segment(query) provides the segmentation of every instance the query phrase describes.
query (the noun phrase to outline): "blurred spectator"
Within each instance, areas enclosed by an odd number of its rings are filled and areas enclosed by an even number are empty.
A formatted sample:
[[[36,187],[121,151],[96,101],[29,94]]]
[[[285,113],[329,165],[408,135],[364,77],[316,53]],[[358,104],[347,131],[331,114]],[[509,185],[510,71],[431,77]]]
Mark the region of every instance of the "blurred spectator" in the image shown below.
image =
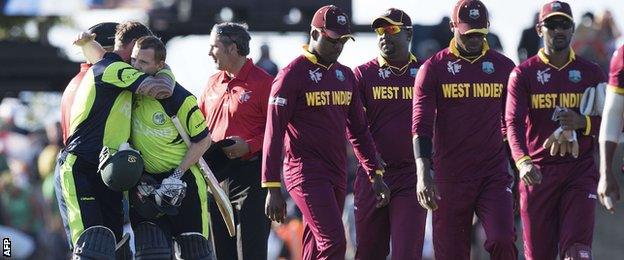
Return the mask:
[[[276,76],[278,72],[278,68],[276,64],[271,60],[270,55],[270,50],[269,46],[265,43],[263,43],[260,49],[261,51],[261,56],[259,60],[255,63],[255,65],[261,68],[270,75],[272,76]]]
[[[492,49],[502,53],[503,51],[503,47],[499,37],[498,36],[498,35],[490,31],[486,36],[486,39],[491,50]]]
[[[523,62],[529,57],[536,55],[538,51],[541,46],[541,40],[537,33],[536,28],[533,26],[538,23],[539,13],[535,13],[534,17],[533,22],[529,27],[523,30],[517,50],[519,63]]]
[[[581,21],[576,29],[574,38],[572,43],[572,47],[577,54],[599,64],[604,71],[608,71],[609,62],[612,54],[615,49],[615,41],[621,34],[619,29],[616,25],[610,12],[611,11],[605,11],[596,19],[593,13],[589,12],[586,13],[582,16]]]
[[[608,10],[604,10],[598,18],[596,22],[599,31],[600,41],[604,46],[606,54],[606,58],[598,61],[598,63],[604,71],[609,71],[610,58],[617,47],[616,44],[617,39],[621,36],[621,32],[614,20],[612,13]]]

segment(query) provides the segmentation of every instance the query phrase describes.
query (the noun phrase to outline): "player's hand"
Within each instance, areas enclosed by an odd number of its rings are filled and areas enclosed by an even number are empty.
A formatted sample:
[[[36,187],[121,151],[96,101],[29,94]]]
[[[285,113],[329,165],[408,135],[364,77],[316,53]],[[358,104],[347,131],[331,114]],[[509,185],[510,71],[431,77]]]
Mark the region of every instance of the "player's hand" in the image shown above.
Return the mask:
[[[235,141],[235,144],[222,148],[224,153],[229,159],[233,159],[241,157],[249,153],[249,144],[243,139],[239,136],[230,136],[225,139],[230,139]]]
[[[73,44],[80,47],[84,45],[89,42],[94,40],[96,36],[94,33],[82,32],[80,33],[79,33],[77,37],[74,39]]]
[[[273,221],[280,223],[284,223],[286,215],[286,204],[281,192],[280,188],[268,188],[268,191],[265,204],[265,213],[267,217]]]
[[[542,175],[539,169],[529,160],[527,160],[521,164],[519,169],[520,175],[520,179],[527,185],[536,185],[541,183],[542,179]]]
[[[559,121],[560,125],[563,130],[569,130],[584,129],[586,126],[586,122],[585,117],[581,115],[570,109],[566,109],[564,110],[558,114],[558,116],[557,120]]]
[[[562,157],[569,153],[575,158],[577,158],[579,153],[579,146],[578,141],[575,130],[564,130],[561,127],[556,130],[547,138],[543,144],[543,148],[549,149],[551,157],[558,154]]]
[[[382,175],[375,174],[371,181],[372,185],[372,188],[375,194],[376,194],[377,200],[376,208],[380,208],[385,206],[389,203],[390,199],[390,191],[388,187],[384,181]]]
[[[619,186],[615,177],[611,172],[605,174],[601,174],[600,179],[598,183],[597,190],[598,197],[600,202],[611,214],[615,213],[615,203],[620,200],[620,191]]]
[[[430,162],[426,159],[423,160],[419,158],[417,161],[417,173],[418,177],[417,186],[417,198],[420,205],[425,209],[434,211],[438,208],[437,201],[441,199],[437,192],[437,190],[430,172]]]

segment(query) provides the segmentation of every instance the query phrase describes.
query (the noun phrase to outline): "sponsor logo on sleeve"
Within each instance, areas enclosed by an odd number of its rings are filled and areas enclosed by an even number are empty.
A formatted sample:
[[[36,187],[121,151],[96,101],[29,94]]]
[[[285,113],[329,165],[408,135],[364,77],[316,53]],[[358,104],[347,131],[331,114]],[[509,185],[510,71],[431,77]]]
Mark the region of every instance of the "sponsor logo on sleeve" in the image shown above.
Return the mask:
[[[277,96],[273,97],[270,97],[269,100],[269,105],[285,106],[287,103],[287,99]]]

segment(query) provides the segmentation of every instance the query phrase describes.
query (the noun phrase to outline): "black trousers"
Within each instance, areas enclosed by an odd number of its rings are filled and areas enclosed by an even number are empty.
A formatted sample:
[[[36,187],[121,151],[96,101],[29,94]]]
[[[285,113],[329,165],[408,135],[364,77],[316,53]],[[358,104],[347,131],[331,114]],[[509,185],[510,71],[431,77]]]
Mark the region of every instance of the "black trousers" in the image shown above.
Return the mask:
[[[250,161],[233,161],[217,174],[222,187],[228,195],[232,205],[236,228],[236,237],[230,237],[228,233],[227,228],[216,203],[211,196],[209,200],[209,207],[216,251],[217,259],[222,260],[240,259],[255,260],[267,259],[267,242],[270,229],[270,220],[265,216],[264,207],[267,193],[266,189],[260,187],[261,177],[261,160],[257,159]]]

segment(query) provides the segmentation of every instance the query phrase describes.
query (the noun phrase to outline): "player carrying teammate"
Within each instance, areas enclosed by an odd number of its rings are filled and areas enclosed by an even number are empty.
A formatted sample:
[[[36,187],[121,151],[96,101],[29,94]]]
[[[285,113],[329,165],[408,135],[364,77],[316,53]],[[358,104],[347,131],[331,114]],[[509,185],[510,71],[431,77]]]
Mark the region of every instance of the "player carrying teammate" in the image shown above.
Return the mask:
[[[285,185],[287,190],[301,211],[305,222],[303,259],[344,259],[346,247],[345,233],[341,218],[345,199],[346,179],[346,151],[345,138],[348,134],[368,179],[372,182],[371,187],[379,198],[378,207],[385,206],[389,200],[389,191],[382,178],[383,170],[378,165],[375,155],[376,151],[366,123],[364,112],[355,83],[354,75],[349,68],[337,62],[345,43],[352,38],[349,19],[337,6],[329,5],[318,9],[312,20],[309,45],[304,47],[303,54],[278,73],[271,90],[263,150],[262,187],[270,188],[266,203],[266,214],[274,221],[283,222],[286,214],[285,205],[280,189],[280,173],[283,167]],[[282,160],[283,149],[286,157]]]
[[[389,252],[392,243],[392,259],[421,259],[427,211],[418,205],[416,193],[416,170],[411,143],[411,110],[414,79],[421,64],[409,51],[409,45],[412,37],[411,18],[400,9],[391,8],[373,21],[372,26],[377,33],[379,52],[378,57],[354,69],[356,83],[368,120],[370,130],[381,158],[387,163],[384,179],[391,191],[391,199],[387,207],[377,208],[376,197],[363,168],[359,166],[354,186],[357,250],[355,259],[385,259]]]
[[[553,1],[542,5],[536,29],[545,46],[537,54],[516,67],[510,76],[506,108],[506,118],[509,144],[523,183],[520,184],[521,215],[523,227],[524,249],[525,259],[555,259],[558,255],[566,259],[590,259],[594,222],[594,212],[596,199],[597,171],[593,157],[594,135],[598,133],[600,122],[600,116],[584,116],[579,114],[580,101],[585,90],[605,80],[605,76],[598,65],[576,55],[570,47],[570,41],[574,32],[574,24],[570,5],[560,1]],[[568,139],[555,143],[555,147],[549,152],[550,144],[545,141],[554,139],[554,131],[560,127],[570,135]],[[578,142],[578,153],[567,154],[568,147],[574,142]]]
[[[455,6],[450,25],[454,35],[449,47],[437,53],[422,65],[415,82],[413,109],[413,143],[418,175],[417,189],[419,202],[424,208],[433,210],[433,239],[436,259],[469,259],[472,218],[475,213],[482,222],[487,238],[484,246],[493,259],[517,259],[517,250],[514,244],[515,236],[513,220],[512,177],[509,173],[503,138],[502,122],[505,88],[509,74],[514,65],[512,61],[498,52],[490,50],[485,39],[489,25],[487,7],[479,0],[459,0]],[[433,180],[430,171],[431,163],[436,172]]]

